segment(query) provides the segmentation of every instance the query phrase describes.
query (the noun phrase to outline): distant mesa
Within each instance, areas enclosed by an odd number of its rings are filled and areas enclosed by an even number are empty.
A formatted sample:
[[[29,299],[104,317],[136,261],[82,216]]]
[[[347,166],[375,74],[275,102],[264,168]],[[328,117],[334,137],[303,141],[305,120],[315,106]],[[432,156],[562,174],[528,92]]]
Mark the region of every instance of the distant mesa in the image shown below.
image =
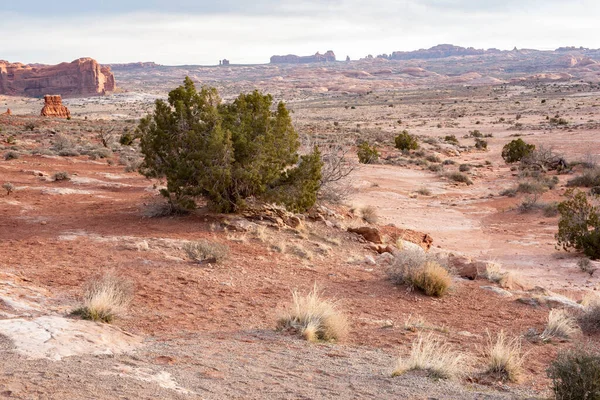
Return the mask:
[[[70,112],[67,107],[62,104],[62,99],[60,95],[45,95],[44,98],[45,104],[41,112],[41,116],[47,117],[66,118],[70,118]]]
[[[110,67],[101,65],[92,58],[81,58],[70,63],[63,63],[52,66],[35,64],[27,65],[20,63],[11,63],[0,60],[0,94],[15,96],[40,97],[48,93],[58,94],[64,96],[88,96],[103,95],[116,89],[115,79]]]
[[[270,58],[270,64],[302,64],[313,63],[332,62],[336,62],[336,57],[333,51],[329,50],[325,54],[321,54],[318,52],[314,55],[309,56],[285,55],[283,56],[275,55]]]
[[[481,55],[486,53],[486,51],[482,49],[476,49],[472,47],[466,48],[449,44],[441,44],[427,49],[422,49],[414,51],[410,51],[406,52],[402,51],[396,51],[386,58],[393,60],[429,59],[444,58],[457,56]],[[489,52],[495,52],[498,50],[490,49]],[[383,55],[379,57],[385,56],[387,55]]]
[[[222,66],[226,66],[230,65],[230,61],[227,59],[222,59],[224,60],[219,60],[219,65]]]
[[[136,69],[149,68],[160,67],[161,65],[154,62],[133,62],[131,63],[124,63],[108,64],[108,65],[111,69],[116,71],[121,70],[127,70]]]

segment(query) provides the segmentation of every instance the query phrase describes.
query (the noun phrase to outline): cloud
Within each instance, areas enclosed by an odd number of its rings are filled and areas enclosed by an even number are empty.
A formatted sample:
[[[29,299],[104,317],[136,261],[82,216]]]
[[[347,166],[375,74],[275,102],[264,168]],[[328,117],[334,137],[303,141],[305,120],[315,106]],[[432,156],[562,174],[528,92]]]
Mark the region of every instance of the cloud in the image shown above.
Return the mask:
[[[567,3],[555,0],[489,1],[459,0],[379,0],[377,7],[360,0],[293,1],[256,0],[249,11],[248,2],[230,0],[208,3],[194,1],[96,2],[92,5],[68,0],[59,4],[58,9],[73,5],[72,14],[25,12],[36,8],[29,2],[11,2],[8,10],[0,10],[0,58],[14,61],[55,63],[87,56],[93,57],[104,63],[142,61],[154,61],[165,64],[216,64],[220,58],[228,58],[234,63],[266,63],[272,54],[312,54],[318,51],[334,50],[341,60],[348,54],[354,59],[370,54],[390,53],[396,50],[411,50],[446,43],[483,48],[495,47],[509,50],[513,47],[549,49],[568,45],[600,47],[600,39],[596,33],[597,18],[600,13],[600,4],[590,0],[576,0]],[[57,4],[33,1],[40,6],[40,12]]]

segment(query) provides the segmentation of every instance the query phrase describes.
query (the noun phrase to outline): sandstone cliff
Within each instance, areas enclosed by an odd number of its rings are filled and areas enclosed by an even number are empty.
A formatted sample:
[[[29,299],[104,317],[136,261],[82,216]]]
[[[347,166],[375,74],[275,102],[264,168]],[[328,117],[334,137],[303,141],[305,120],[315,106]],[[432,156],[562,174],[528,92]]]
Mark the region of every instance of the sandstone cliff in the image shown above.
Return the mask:
[[[320,54],[318,51],[315,55],[309,56],[305,56],[289,55],[281,56],[275,55],[270,58],[270,63],[274,64],[283,63],[292,63],[296,64],[305,63],[331,62],[336,61],[336,57],[333,51],[329,50],[324,54]]]
[[[67,107],[62,104],[62,99],[60,95],[44,95],[45,104],[41,112],[41,116],[48,117],[66,118],[70,118],[70,112]]]
[[[101,95],[115,90],[116,86],[114,76],[109,67],[101,65],[91,58],[82,58],[69,63],[63,63],[53,66],[26,65],[19,63],[9,63],[5,61],[0,61],[0,94],[39,97],[49,93],[67,96],[86,96]]]

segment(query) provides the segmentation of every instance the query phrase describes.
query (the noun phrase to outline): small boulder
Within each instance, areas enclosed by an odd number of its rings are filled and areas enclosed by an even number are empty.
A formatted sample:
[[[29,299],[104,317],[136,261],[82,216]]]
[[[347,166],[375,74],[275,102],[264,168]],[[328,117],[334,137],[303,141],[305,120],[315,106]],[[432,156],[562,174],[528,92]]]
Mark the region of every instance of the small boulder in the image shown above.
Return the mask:
[[[380,232],[377,228],[368,227],[364,227],[354,228],[348,228],[348,232],[355,233],[360,235],[366,240],[372,243],[381,244],[383,243],[382,236]]]
[[[477,279],[479,274],[478,263],[473,262],[470,258],[462,256],[457,256],[451,253],[448,257],[448,262],[450,267],[455,270],[457,274],[461,277],[466,279],[473,280]]]

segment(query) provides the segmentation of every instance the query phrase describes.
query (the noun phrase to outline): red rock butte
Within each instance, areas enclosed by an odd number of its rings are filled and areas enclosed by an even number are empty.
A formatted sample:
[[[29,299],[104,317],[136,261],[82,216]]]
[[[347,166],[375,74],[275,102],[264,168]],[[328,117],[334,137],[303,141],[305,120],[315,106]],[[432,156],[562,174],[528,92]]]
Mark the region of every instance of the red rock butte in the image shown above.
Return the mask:
[[[67,107],[62,104],[62,99],[60,95],[44,95],[45,104],[41,112],[41,116],[47,117],[66,118],[70,118],[70,112]]]
[[[6,112],[3,114],[8,115],[12,115],[12,113],[9,107]]]
[[[116,89],[115,79],[110,67],[101,65],[92,58],[81,58],[70,63],[63,63],[53,66],[27,65],[19,63],[11,63],[0,60],[0,94],[17,96],[40,97],[49,92],[59,94],[63,96],[86,96],[103,95]]]

